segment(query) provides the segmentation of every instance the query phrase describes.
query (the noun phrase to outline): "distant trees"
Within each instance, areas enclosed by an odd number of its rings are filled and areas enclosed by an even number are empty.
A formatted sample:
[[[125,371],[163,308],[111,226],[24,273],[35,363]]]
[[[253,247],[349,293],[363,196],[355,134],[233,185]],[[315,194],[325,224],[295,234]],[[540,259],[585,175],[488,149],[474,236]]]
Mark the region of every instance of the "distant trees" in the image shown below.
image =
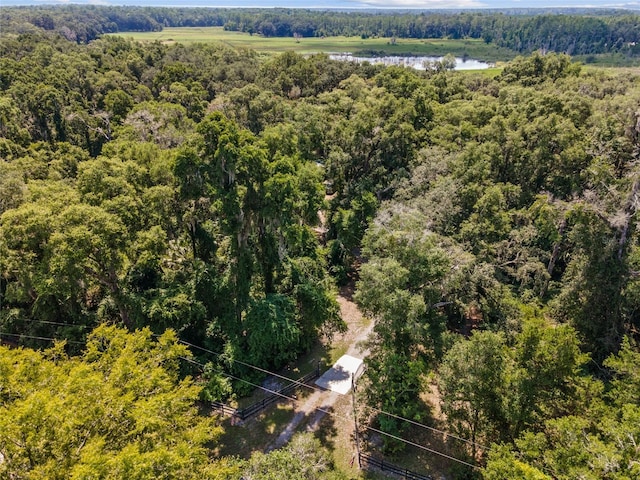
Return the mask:
[[[316,11],[296,9],[252,9],[82,6],[68,5],[63,7],[35,6],[30,8],[8,7],[3,9],[4,30],[23,34],[38,31],[56,32],[68,40],[85,44],[105,33],[136,31],[156,31],[166,27],[184,27],[223,26],[226,30],[239,31],[271,37],[314,37],[344,35],[349,36],[399,38],[424,38],[479,39],[519,53],[530,53],[538,50],[576,55],[592,55],[604,53],[620,53],[631,56],[638,56],[640,35],[635,27],[639,17],[626,11],[610,11],[564,10],[560,12],[527,10],[490,13],[425,11],[418,13]]]

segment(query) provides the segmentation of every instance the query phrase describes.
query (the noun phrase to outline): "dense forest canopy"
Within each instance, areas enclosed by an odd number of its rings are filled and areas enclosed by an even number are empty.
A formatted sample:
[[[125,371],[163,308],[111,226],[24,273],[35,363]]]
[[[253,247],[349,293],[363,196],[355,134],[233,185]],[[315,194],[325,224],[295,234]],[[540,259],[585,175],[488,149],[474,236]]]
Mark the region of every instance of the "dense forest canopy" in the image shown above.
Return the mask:
[[[333,61],[326,55],[302,56],[289,52],[266,58],[218,44],[141,44],[118,37],[66,36],[60,26],[77,9],[2,9],[3,18],[21,29],[44,11],[51,17],[50,32],[31,28],[4,37],[0,46],[0,337],[7,345],[0,353],[0,473],[40,479],[64,458],[65,475],[75,478],[158,478],[158,463],[173,465],[164,478],[183,474],[185,457],[198,478],[260,477],[294,464],[300,478],[332,478],[329,455],[306,436],[277,454],[259,455],[247,462],[212,458],[218,430],[193,407],[196,399],[221,399],[244,392],[228,375],[251,380],[258,374],[234,361],[240,359],[265,369],[278,369],[322,339],[344,330],[335,296],[336,285],[357,279],[355,299],[375,324],[360,398],[368,407],[360,421],[398,436],[407,432],[407,423],[375,414],[380,410],[424,422],[436,409],[424,396],[434,389],[448,430],[473,442],[455,454],[483,467],[482,472],[454,471],[458,479],[480,474],[489,479],[635,478],[639,475],[640,403],[640,249],[637,214],[640,185],[640,77],[635,71],[584,69],[565,54],[537,52],[509,63],[497,77],[438,68],[421,71]],[[106,11],[150,15],[147,10],[81,9],[101,26]],[[617,26],[632,17],[604,16],[584,19]],[[189,354],[181,340],[207,348],[213,355]],[[107,420],[125,412],[131,433]],[[382,446],[388,454],[402,450],[402,442],[388,439]],[[48,421],[42,415],[62,409],[75,413]],[[309,463],[323,466],[310,476]],[[156,414],[168,404],[168,418]],[[204,377],[193,365],[206,364]],[[112,465],[123,474],[107,476]],[[188,374],[201,376],[197,386]]]
[[[166,27],[195,27],[216,26],[231,30],[267,36],[290,37],[297,35],[308,37],[334,36],[338,35],[372,37],[477,39],[521,53],[530,53],[540,49],[573,55],[590,55],[606,53],[620,53],[631,56],[640,56],[640,15],[624,10],[545,10],[467,11],[443,11],[431,10],[411,12],[306,10],[300,9],[248,9],[80,6],[68,5],[63,7],[4,7],[0,12],[0,27],[5,32],[27,33],[39,30],[56,31],[70,40],[85,43],[107,33],[141,31],[158,31]]]

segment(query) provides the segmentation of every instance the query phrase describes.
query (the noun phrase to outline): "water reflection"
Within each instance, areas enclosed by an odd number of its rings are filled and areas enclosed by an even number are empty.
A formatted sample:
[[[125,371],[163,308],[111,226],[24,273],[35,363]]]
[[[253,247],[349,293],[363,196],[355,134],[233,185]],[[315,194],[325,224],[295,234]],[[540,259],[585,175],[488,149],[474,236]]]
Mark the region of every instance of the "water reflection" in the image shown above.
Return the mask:
[[[386,66],[397,66],[410,67],[419,70],[425,70],[425,63],[431,63],[440,61],[445,57],[419,56],[404,57],[400,56],[366,57],[355,56],[347,53],[342,54],[330,54],[331,59],[343,61],[351,61],[359,63],[366,62],[373,64],[383,64]],[[471,59],[467,59],[456,57],[454,70],[480,70],[492,67],[493,65],[482,61]]]

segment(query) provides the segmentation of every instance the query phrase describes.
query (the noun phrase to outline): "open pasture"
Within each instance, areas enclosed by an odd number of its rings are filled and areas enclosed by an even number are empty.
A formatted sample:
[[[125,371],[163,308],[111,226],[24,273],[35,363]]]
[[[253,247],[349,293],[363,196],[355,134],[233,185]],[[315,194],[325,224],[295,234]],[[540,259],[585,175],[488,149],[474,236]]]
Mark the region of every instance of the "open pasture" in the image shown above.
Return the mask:
[[[361,56],[407,55],[442,56],[449,53],[461,57],[466,56],[470,58],[494,62],[508,60],[516,56],[514,52],[487,44],[481,40],[467,39],[456,40],[446,39],[413,39],[397,38],[394,43],[391,38],[367,38],[338,36],[334,37],[308,37],[297,40],[291,37],[266,37],[239,32],[226,31],[221,27],[181,27],[179,28],[167,28],[159,32],[126,32],[119,35],[147,42],[157,41],[169,43],[193,43],[220,42],[235,48],[245,48],[254,50],[260,53],[269,54],[287,51],[293,51],[303,54],[323,52],[330,53],[348,52]]]

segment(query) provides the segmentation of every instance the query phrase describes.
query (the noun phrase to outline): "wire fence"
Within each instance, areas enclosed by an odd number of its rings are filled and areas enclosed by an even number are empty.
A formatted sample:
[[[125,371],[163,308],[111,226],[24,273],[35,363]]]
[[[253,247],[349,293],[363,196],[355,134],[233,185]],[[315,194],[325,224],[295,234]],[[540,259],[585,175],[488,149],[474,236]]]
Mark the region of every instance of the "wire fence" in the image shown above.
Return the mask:
[[[314,370],[270,395],[255,403],[247,407],[239,409],[231,407],[221,402],[213,401],[211,404],[212,409],[224,415],[230,416],[239,419],[243,421],[260,412],[272,404],[291,394],[299,387],[301,383],[307,384],[320,376],[320,363]]]

